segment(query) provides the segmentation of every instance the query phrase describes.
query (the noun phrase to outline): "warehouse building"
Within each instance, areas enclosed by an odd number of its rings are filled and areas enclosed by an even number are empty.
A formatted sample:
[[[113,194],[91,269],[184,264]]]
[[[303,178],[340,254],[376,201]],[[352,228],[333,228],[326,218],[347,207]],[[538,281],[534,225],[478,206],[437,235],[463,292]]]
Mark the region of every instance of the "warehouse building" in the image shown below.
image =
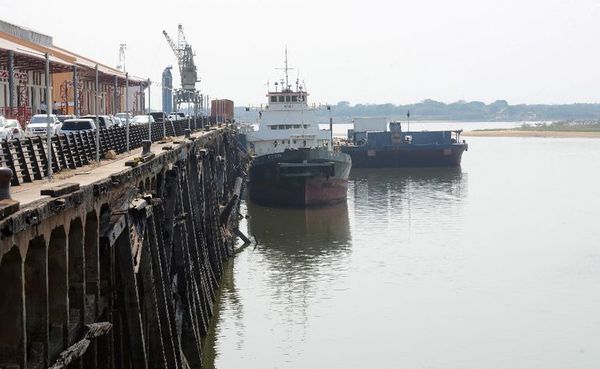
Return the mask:
[[[17,118],[23,124],[33,114],[45,112],[49,100],[53,112],[59,114],[73,114],[80,115],[96,113],[95,99],[96,89],[96,73],[98,76],[98,114],[113,114],[126,110],[134,114],[143,113],[145,105],[144,92],[148,81],[129,76],[119,70],[54,45],[52,37],[41,33],[0,20],[0,114],[8,118]],[[48,59],[51,85],[51,99],[46,99],[46,54]],[[125,84],[128,83],[129,106],[125,108]]]

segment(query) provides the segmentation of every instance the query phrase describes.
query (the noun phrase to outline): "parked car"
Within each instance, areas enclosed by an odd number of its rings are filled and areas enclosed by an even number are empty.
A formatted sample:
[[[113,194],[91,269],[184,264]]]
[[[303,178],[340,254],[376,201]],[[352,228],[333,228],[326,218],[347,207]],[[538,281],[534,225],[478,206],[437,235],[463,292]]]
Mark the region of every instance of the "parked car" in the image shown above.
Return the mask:
[[[21,139],[25,137],[25,133],[17,119],[7,119],[6,122],[5,127],[4,125],[6,132],[6,139]]]
[[[115,123],[116,126],[119,127],[124,127],[125,125],[125,120],[123,120],[120,118],[116,116],[111,116],[111,117]]]
[[[7,120],[5,117],[1,116],[0,117],[0,139],[8,139],[7,136],[7,132],[6,128]]]
[[[97,125],[101,128],[110,128],[115,124],[110,116],[106,115],[99,115],[98,118],[99,121]],[[84,115],[86,116],[82,116],[78,119],[92,119],[95,123],[96,119],[96,115]]]
[[[74,119],[66,120],[61,127],[59,133],[64,134],[72,134],[78,132],[96,131],[96,125],[94,119],[84,118],[80,118],[78,119]]]
[[[167,119],[167,114],[163,112],[152,112],[148,115],[150,115],[154,118],[155,122],[160,123]]]
[[[31,135],[46,135],[47,125],[47,114],[37,114],[32,116],[26,127],[26,134]],[[60,128],[61,123],[58,119],[57,115],[51,114],[50,117],[50,135],[55,134],[58,128]]]
[[[150,115],[137,115],[133,117],[133,118],[130,122],[130,124],[137,125],[142,124],[155,123],[154,118]]]
[[[121,112],[116,114],[116,117],[121,119],[123,123],[125,123],[127,118],[128,117],[129,117],[129,121],[131,121],[133,117],[130,113],[125,112]]]
[[[182,120],[186,119],[186,115],[184,113],[180,112],[172,112],[168,115],[168,119],[172,121]]]
[[[76,116],[71,114],[69,115],[58,115],[57,117],[58,119],[61,123],[68,119],[76,119]]]
[[[108,115],[108,117],[111,121],[112,123],[112,127],[119,127],[121,124],[120,120],[114,116],[112,115]]]

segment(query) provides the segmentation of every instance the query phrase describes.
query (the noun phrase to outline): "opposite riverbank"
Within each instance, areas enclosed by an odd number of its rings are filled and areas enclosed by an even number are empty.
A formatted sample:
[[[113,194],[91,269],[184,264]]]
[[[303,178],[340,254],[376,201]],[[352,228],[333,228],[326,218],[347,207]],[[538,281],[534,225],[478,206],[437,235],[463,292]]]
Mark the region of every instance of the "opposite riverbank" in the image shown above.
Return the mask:
[[[539,137],[562,138],[600,138],[600,131],[550,131],[534,130],[512,129],[498,129],[496,130],[480,130],[466,131],[462,133],[462,136],[477,137]]]
[[[472,130],[464,133],[467,136],[494,137],[543,137],[566,138],[600,138],[600,123],[591,121],[562,121],[560,122],[554,122],[549,124],[545,123],[537,123],[533,124],[525,123],[520,127],[516,128],[500,128]]]

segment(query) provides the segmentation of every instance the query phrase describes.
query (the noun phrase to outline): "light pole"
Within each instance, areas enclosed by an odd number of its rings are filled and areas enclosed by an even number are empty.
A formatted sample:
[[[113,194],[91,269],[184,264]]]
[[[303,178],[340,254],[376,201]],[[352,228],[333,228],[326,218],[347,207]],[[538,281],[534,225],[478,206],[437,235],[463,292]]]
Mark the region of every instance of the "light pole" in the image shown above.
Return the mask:
[[[125,98],[125,102],[126,124],[126,150],[129,155],[130,150],[129,129],[129,89],[129,82],[128,73],[126,73],[126,79]]]
[[[332,150],[333,148],[333,129],[331,111],[331,106],[329,105],[327,105],[327,109],[329,113],[329,120],[330,138],[330,144]]]
[[[151,121],[152,117],[150,113],[151,113],[151,82],[149,78],[148,80],[148,131],[149,137],[148,135],[148,140],[152,141],[151,130],[152,132]]]
[[[100,160],[99,151],[100,153],[99,144],[100,143],[99,136],[100,129],[99,122],[99,118],[98,99],[99,77],[98,70],[98,66],[96,63],[95,70],[95,102],[96,124],[96,133],[95,137],[96,153],[96,162],[98,165]]]
[[[46,132],[47,138],[47,175],[48,181],[52,181],[53,174],[52,171],[52,146],[51,137],[52,139],[51,130],[50,112],[51,106],[50,99],[50,66],[49,57],[48,53],[45,53],[45,64],[46,102],[47,128]]]

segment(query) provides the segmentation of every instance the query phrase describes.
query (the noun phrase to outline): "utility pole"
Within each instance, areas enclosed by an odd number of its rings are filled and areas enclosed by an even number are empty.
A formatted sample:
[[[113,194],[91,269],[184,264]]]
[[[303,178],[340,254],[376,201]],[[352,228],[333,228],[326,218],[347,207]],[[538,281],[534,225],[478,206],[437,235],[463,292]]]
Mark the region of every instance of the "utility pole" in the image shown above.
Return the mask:
[[[99,77],[98,66],[96,63],[95,70],[95,102],[96,124],[96,133],[95,137],[96,151],[96,163],[99,164],[100,158],[99,154],[100,150],[99,146],[100,142],[99,137],[100,128],[99,123],[99,112],[98,103]]]
[[[152,132],[152,126],[151,121],[152,117],[150,113],[151,113],[151,82],[149,78],[148,81],[148,131],[149,137],[148,135],[148,140],[152,141],[151,130]]]
[[[126,73],[126,80],[125,97],[125,101],[126,123],[126,150],[129,155],[130,150],[129,125],[129,82],[128,73]]]
[[[51,182],[53,177],[52,158],[52,141],[51,128],[50,114],[50,110],[52,107],[50,92],[50,66],[49,57],[48,53],[45,53],[45,77],[46,104],[47,128],[46,132],[47,138],[47,177],[49,182]]]

